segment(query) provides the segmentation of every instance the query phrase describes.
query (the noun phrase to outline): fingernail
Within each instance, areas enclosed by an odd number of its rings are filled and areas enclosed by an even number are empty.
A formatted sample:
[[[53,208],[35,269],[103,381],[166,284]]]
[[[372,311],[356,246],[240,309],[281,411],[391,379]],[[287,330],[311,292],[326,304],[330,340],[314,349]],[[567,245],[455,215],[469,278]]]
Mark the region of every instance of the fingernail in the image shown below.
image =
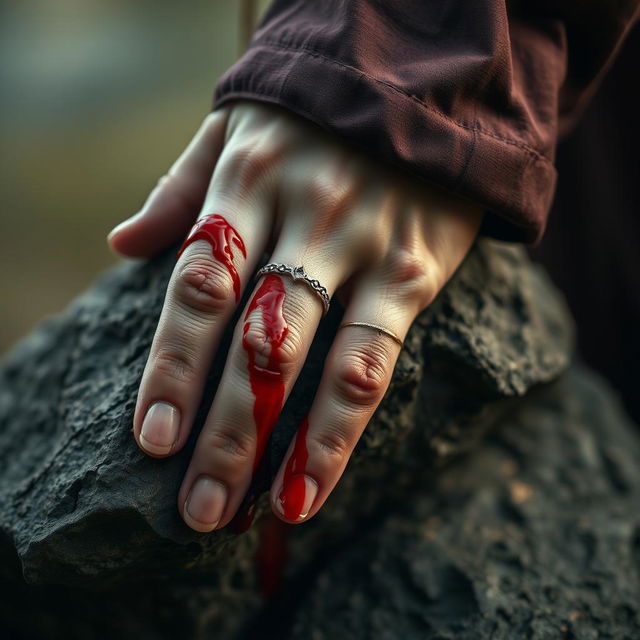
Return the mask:
[[[184,521],[192,528],[201,532],[207,532],[213,530],[221,519],[227,500],[227,492],[225,487],[219,482],[205,475],[200,475],[195,481],[185,502],[184,513]]]
[[[301,474],[285,478],[283,487],[280,492],[276,502],[276,506],[280,512],[286,519],[294,521],[305,518],[308,514],[314,501],[318,491],[318,486],[316,482],[308,476]]]
[[[170,452],[178,436],[180,417],[178,409],[169,403],[163,402],[157,402],[149,408],[143,422],[140,435],[140,443],[145,450],[156,455],[163,455]]]

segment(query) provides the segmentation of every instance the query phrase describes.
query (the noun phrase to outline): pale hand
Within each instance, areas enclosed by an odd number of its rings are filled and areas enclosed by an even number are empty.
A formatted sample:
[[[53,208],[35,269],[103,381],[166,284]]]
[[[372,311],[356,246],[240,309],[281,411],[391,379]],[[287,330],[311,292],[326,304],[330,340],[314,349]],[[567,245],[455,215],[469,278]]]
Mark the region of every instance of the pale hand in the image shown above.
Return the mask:
[[[369,322],[384,327],[403,339],[416,316],[429,305],[462,261],[477,234],[482,216],[481,206],[419,181],[350,147],[328,132],[277,105],[242,100],[229,103],[208,116],[190,144],[150,195],[140,213],[115,228],[108,238],[112,249],[125,256],[149,256],[183,238],[198,216],[206,232],[187,244],[175,266],[139,390],[133,425],[136,441],[145,452],[158,458],[173,455],[185,445],[202,396],[204,383],[226,327],[232,317],[242,291],[252,279],[264,250],[270,255],[269,262],[299,266],[345,304],[344,322]],[[252,474],[280,410],[301,369],[323,312],[322,300],[307,285],[286,275],[261,275],[237,324],[221,380],[179,491],[178,509],[187,525],[203,533],[230,523],[248,489]],[[387,389],[401,347],[392,337],[369,327],[349,326],[336,332],[315,397],[274,481],[270,497],[274,513],[287,522],[298,523],[316,514],[338,481],[358,440]]]

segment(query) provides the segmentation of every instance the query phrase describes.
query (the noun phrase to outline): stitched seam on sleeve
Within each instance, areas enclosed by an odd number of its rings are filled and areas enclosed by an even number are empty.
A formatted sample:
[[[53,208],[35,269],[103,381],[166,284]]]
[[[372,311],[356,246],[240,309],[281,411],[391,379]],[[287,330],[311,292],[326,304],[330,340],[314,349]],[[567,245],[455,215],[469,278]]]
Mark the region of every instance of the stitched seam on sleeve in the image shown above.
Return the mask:
[[[313,49],[302,46],[297,46],[268,39],[263,39],[252,43],[251,47],[268,46],[285,50],[300,51],[319,58],[365,77],[392,90],[397,93],[412,100],[428,111],[435,114],[456,126],[466,130],[478,133],[519,148],[548,164],[553,166],[552,161],[535,148],[523,142],[505,137],[477,126],[474,127],[458,121],[432,107],[417,97],[386,81],[377,78],[357,68],[325,55]]]

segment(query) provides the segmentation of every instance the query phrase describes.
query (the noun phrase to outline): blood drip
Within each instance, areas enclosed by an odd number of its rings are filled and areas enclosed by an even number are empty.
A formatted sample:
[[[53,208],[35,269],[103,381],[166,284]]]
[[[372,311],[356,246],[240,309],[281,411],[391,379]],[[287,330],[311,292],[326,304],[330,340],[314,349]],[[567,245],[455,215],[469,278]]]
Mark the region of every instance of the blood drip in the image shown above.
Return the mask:
[[[306,439],[309,426],[308,416],[305,416],[296,434],[293,451],[287,462],[284,473],[282,490],[279,497],[285,517],[290,520],[297,520],[300,516],[304,507],[306,486],[304,479],[305,466],[308,458]]]
[[[266,442],[279,416],[284,401],[285,389],[281,367],[281,357],[280,348],[288,332],[288,328],[283,313],[283,305],[285,297],[285,289],[280,277],[273,275],[267,275],[248,306],[243,329],[243,345],[248,355],[248,369],[251,388],[255,398],[253,411],[257,432],[256,454],[253,465],[254,472],[262,456]],[[256,364],[256,352],[247,340],[247,334],[252,324],[247,319],[258,307],[261,312],[265,343],[270,345],[267,367],[262,367]]]
[[[250,527],[253,522],[255,516],[256,500],[252,498],[247,506],[241,510],[238,511],[228,526],[228,529],[233,533],[238,534],[245,533]]]
[[[265,597],[273,597],[280,591],[283,580],[285,567],[289,558],[288,539],[292,526],[281,521],[272,514],[268,514],[260,523],[259,532],[259,542],[254,559],[257,571],[260,590]]]
[[[177,258],[182,254],[186,247],[196,240],[204,239],[211,245],[214,258],[224,264],[232,278],[236,302],[240,297],[240,279],[237,271],[233,263],[233,257],[232,243],[237,246],[246,259],[246,251],[244,243],[235,229],[220,214],[212,214],[200,218],[191,230],[177,254]]]

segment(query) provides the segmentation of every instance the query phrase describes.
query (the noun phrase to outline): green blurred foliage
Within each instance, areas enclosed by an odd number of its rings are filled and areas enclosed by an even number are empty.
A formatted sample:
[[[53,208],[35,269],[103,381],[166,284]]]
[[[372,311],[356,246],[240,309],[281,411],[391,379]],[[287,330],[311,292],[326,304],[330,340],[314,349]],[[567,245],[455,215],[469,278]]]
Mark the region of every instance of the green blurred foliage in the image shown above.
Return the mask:
[[[240,3],[234,0],[191,0],[185,4],[169,0],[5,0],[0,6],[0,85],[3,91],[0,106],[0,193],[2,212],[0,219],[0,352],[33,327],[43,316],[59,311],[94,279],[97,273],[118,260],[106,247],[105,236],[114,225],[137,211],[156,182],[183,149],[210,108],[213,89],[220,75],[233,63],[240,51]]]

